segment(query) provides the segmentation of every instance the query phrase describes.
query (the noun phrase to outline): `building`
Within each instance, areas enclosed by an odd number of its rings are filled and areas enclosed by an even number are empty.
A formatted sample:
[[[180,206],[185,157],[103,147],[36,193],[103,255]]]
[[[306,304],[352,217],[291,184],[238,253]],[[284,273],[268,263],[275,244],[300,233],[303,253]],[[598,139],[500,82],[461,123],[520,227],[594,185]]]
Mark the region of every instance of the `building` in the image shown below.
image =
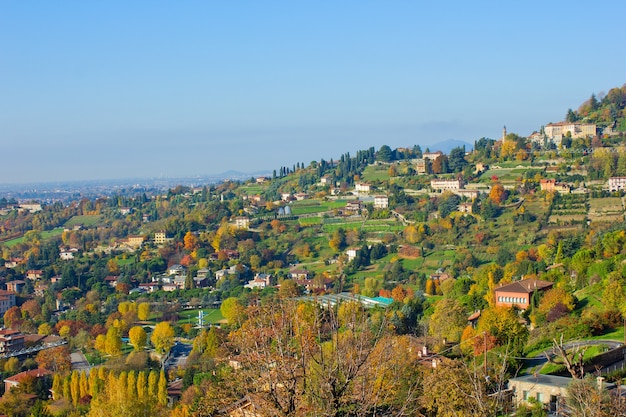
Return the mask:
[[[431,179],[431,188],[434,190],[447,191],[445,190],[455,191],[463,189],[464,184],[462,179]]]
[[[9,281],[5,283],[6,287],[7,287],[7,291],[14,293],[20,293],[24,287],[25,283],[25,281],[21,280],[12,280],[14,281]]]
[[[561,146],[562,141],[564,137],[570,137],[573,139],[584,138],[596,136],[597,132],[597,126],[594,124],[590,124],[574,122],[559,122],[557,123],[550,123],[544,127],[544,133],[546,140],[553,143],[557,146]]]
[[[106,283],[112,288],[116,288],[118,281],[119,277],[117,276],[108,276],[106,277],[105,278],[105,283]]]
[[[532,294],[536,291],[544,291],[548,290],[554,286],[552,282],[533,279],[528,279],[514,282],[509,284],[498,287],[494,290],[495,294],[496,306],[510,307],[515,306],[521,309],[525,309],[529,307]]]
[[[59,255],[60,259],[63,260],[70,260],[74,259],[74,252],[70,251],[61,251]]]
[[[426,152],[422,154],[423,159],[426,159],[434,161],[435,160],[441,156],[443,156],[443,152],[439,151],[435,151],[437,152]]]
[[[626,190],[626,177],[624,176],[620,176],[616,177],[610,177],[608,181],[608,185],[609,191],[614,192],[624,190]]]
[[[267,287],[271,286],[272,279],[272,275],[270,274],[258,273],[253,280],[248,281],[248,283],[243,287],[252,289],[256,288],[263,289]]]
[[[247,217],[240,216],[235,218],[235,227],[239,229],[241,229],[248,230],[249,228],[250,223],[250,219]]]
[[[426,174],[427,172],[427,166],[426,159],[422,158],[418,158],[413,160],[413,162],[415,166],[416,172],[419,174]]]
[[[145,238],[144,236],[136,235],[132,235],[127,238],[126,244],[130,247],[136,249],[142,246],[143,242],[144,242]]]
[[[470,213],[470,215],[473,211],[472,206],[474,205],[471,203],[460,203],[457,208],[459,212],[464,213]]]
[[[387,209],[389,206],[389,200],[387,196],[383,195],[379,195],[374,197],[374,208],[377,209]]]
[[[31,212],[29,213],[34,213],[38,212],[42,210],[42,205],[38,203],[30,203],[26,204],[20,204],[19,207],[20,210],[25,210]]]
[[[24,348],[24,340],[25,336],[20,332],[15,330],[9,329],[0,329],[0,353],[14,352],[20,350]]]
[[[356,258],[359,248],[350,248],[345,251],[348,258],[348,262],[354,260],[352,259]]]
[[[35,280],[39,279],[43,277],[43,270],[28,270],[25,277],[31,280]]]
[[[568,184],[559,183],[554,179],[540,179],[540,190],[548,192],[556,192],[564,194],[570,194],[570,188]]]
[[[34,369],[28,371],[22,372],[15,375],[4,380],[5,384],[5,393],[7,393],[13,388],[19,386],[19,384],[28,379],[36,379],[48,377],[53,373],[45,369]]]
[[[13,292],[2,290],[0,290],[0,314],[3,314],[7,311],[12,307],[16,305],[16,294]]]
[[[155,232],[154,237],[154,243],[158,245],[165,244],[167,240],[167,237],[165,231],[158,231],[160,232]]]
[[[371,188],[370,184],[366,183],[359,182],[355,184],[355,191],[358,193],[369,193],[371,189]]]
[[[362,202],[359,200],[352,200],[354,201],[349,201],[347,202],[344,210],[349,213],[357,213],[362,210],[363,206],[362,207]]]

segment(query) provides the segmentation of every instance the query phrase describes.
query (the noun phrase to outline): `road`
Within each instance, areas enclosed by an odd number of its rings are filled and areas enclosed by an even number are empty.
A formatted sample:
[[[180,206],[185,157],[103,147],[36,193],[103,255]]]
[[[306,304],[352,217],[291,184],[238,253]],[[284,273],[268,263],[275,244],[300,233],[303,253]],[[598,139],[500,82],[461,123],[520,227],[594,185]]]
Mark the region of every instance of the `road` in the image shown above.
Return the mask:
[[[575,348],[592,346],[597,345],[607,345],[610,350],[616,349],[622,347],[623,343],[610,340],[580,340],[576,341],[571,341],[563,344],[564,349],[567,351]],[[554,348],[550,348],[532,358],[527,358],[526,361],[527,368],[540,370],[547,361],[546,354],[547,354],[554,358]],[[607,369],[612,369],[616,366],[621,366],[619,363],[610,365]]]
[[[168,370],[172,368],[180,368],[184,366],[189,355],[192,349],[192,345],[182,343],[177,341],[172,348],[168,357],[164,364],[164,369]]]

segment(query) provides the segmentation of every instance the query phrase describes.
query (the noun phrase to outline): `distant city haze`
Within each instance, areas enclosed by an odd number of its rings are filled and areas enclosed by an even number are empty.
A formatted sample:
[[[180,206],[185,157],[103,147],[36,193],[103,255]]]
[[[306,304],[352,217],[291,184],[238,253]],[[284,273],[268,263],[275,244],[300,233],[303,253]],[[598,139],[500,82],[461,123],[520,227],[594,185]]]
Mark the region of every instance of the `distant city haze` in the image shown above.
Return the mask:
[[[0,2],[0,184],[97,179],[203,176],[231,170],[253,172],[338,157],[343,153],[385,144],[395,147],[431,144],[453,138],[471,143],[484,136],[499,139],[503,127],[524,137],[548,123],[563,120],[568,107],[575,108],[591,96],[625,84],[626,56],[623,52],[623,26],[614,19],[626,14],[626,1],[610,0],[597,5],[587,2],[438,2],[432,5],[421,2],[318,1],[312,2],[266,1],[253,2],[163,1],[101,2],[62,1],[50,2]]]

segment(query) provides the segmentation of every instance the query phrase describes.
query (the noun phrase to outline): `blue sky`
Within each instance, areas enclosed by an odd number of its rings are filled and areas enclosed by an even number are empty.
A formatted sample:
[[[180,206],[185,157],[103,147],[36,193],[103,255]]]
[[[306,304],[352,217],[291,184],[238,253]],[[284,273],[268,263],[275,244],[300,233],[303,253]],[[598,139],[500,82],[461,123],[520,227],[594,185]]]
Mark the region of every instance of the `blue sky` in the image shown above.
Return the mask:
[[[626,83],[621,17],[626,13],[624,0],[595,3],[573,1],[475,2],[357,1],[131,1],[3,1],[0,7],[0,183],[166,176],[172,177],[213,174],[232,169],[246,173],[335,157],[367,147],[424,145],[452,138],[471,142],[483,136],[498,138],[504,123],[510,131],[526,136],[548,122],[561,120],[569,107],[575,108],[591,95]]]

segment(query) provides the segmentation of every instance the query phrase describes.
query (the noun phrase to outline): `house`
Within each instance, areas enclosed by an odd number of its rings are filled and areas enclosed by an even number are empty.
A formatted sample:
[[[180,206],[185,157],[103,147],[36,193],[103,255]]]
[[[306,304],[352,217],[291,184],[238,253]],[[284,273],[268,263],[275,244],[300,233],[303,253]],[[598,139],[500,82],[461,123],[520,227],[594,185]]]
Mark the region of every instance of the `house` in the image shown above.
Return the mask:
[[[154,237],[154,243],[158,245],[166,244],[167,238],[165,231],[158,231],[160,232],[155,232]]]
[[[34,288],[34,292],[35,296],[40,297],[44,297],[49,288],[49,286],[45,284],[36,284]]]
[[[127,246],[133,249],[137,249],[137,248],[141,247],[145,239],[145,237],[140,235],[131,235],[130,237],[129,235],[125,243]]]
[[[156,282],[151,282],[149,283],[141,283],[139,284],[139,288],[143,289],[146,292],[151,293],[158,290],[159,288],[159,284]]]
[[[387,209],[389,206],[389,200],[387,196],[385,195],[378,195],[374,197],[374,208],[377,209]]]
[[[30,203],[26,204],[20,204],[18,208],[22,211],[29,211],[30,213],[34,213],[38,212],[42,210],[42,205],[38,203]]]
[[[179,289],[176,284],[172,283],[166,283],[168,284],[163,284],[162,289],[163,291],[170,292],[174,291],[178,289]]]
[[[471,203],[460,203],[457,207],[458,211],[462,213],[469,213],[471,214],[473,210],[472,207],[473,204]]]
[[[554,179],[540,179],[540,190],[548,192],[558,192],[564,194],[570,194],[570,188],[568,184],[559,183]]]
[[[305,200],[309,198],[309,195],[306,193],[296,193],[294,196],[297,201],[300,201]]]
[[[134,210],[130,207],[122,207],[120,208],[119,209],[119,213],[122,215],[128,215],[132,213],[133,211]]]
[[[536,373],[509,379],[508,388],[513,392],[513,401],[516,406],[527,404],[532,400],[536,401],[544,405],[549,413],[554,413],[566,405],[565,402],[568,395],[568,386],[573,382],[573,378],[550,375],[544,375]],[[616,385],[611,383],[605,383],[603,377],[597,377],[597,385],[599,390],[612,390],[616,388]]]
[[[5,283],[6,287],[7,287],[7,291],[11,292],[16,293],[16,294],[21,292],[25,284],[25,281],[19,280],[12,280],[14,281],[9,281]]]
[[[425,159],[431,160],[433,161],[440,157],[441,156],[443,156],[443,152],[441,151],[438,151],[434,152],[426,152],[422,154],[422,157]]]
[[[170,266],[168,270],[168,275],[173,276],[187,275],[186,274],[186,268],[179,264],[173,264],[175,265]]]
[[[494,290],[496,303],[496,306],[502,306],[507,307],[516,306],[521,309],[525,309],[529,307],[532,294],[536,291],[546,291],[553,287],[553,283],[552,282],[533,279],[528,279],[526,280],[516,281],[512,283],[498,287]]]
[[[105,277],[105,283],[106,283],[112,288],[116,288],[118,281],[119,276],[109,276]]]
[[[574,139],[592,137],[597,135],[597,128],[596,124],[572,122],[559,122],[557,123],[550,123],[544,126],[544,133],[547,140],[557,145],[557,147],[560,146],[564,137],[568,136]]]
[[[271,286],[272,276],[271,274],[257,273],[253,280],[248,281],[248,283],[243,287],[252,289],[256,288],[263,289],[267,287]]]
[[[247,217],[240,216],[235,218],[235,227],[239,229],[241,229],[248,230],[249,228],[250,223],[250,219]]]
[[[332,179],[330,176],[324,175],[320,180],[320,184],[324,186],[327,185],[331,185],[332,183]]]
[[[609,191],[614,192],[624,190],[626,190],[626,176],[619,176],[617,177],[610,177],[608,181],[608,187]]]
[[[59,255],[60,259],[63,260],[70,260],[74,259],[74,253],[70,251],[61,251]]]
[[[261,177],[257,177],[255,181],[256,181],[257,184],[262,184],[269,180],[268,179],[268,178],[264,176],[259,176]]]
[[[310,271],[303,269],[291,269],[289,273],[289,277],[292,279],[308,279],[310,276]]]
[[[39,279],[43,277],[43,271],[41,270],[28,270],[25,277],[31,280],[35,280]]]
[[[12,307],[16,305],[16,293],[10,291],[0,290],[0,314],[4,314],[7,311]]]
[[[366,183],[358,182],[355,185],[355,191],[358,193],[369,193],[371,188],[370,184]]]
[[[431,179],[431,188],[434,190],[446,191],[447,190],[458,190],[462,189],[464,184],[462,179]]]
[[[468,325],[472,326],[472,328],[476,328],[479,318],[480,320],[481,314],[481,310],[478,310],[476,311],[468,317],[467,322],[468,320]]]
[[[412,162],[414,163],[416,171],[419,174],[426,174],[427,172],[427,166],[426,159],[422,158],[416,158],[418,159],[413,159]]]
[[[20,332],[15,330],[9,329],[0,329],[0,353],[14,352],[20,350],[24,348],[24,340],[25,336]]]
[[[346,250],[346,254],[348,257],[348,262],[349,262],[356,258],[359,248],[350,248]]]
[[[4,380],[5,384],[5,393],[7,393],[13,388],[19,386],[19,384],[29,379],[36,379],[48,377],[52,375],[52,372],[45,369],[40,368],[22,372],[15,375]]]
[[[346,212],[357,213],[362,209],[362,202],[359,200],[355,200],[351,201],[348,201],[344,209]]]

